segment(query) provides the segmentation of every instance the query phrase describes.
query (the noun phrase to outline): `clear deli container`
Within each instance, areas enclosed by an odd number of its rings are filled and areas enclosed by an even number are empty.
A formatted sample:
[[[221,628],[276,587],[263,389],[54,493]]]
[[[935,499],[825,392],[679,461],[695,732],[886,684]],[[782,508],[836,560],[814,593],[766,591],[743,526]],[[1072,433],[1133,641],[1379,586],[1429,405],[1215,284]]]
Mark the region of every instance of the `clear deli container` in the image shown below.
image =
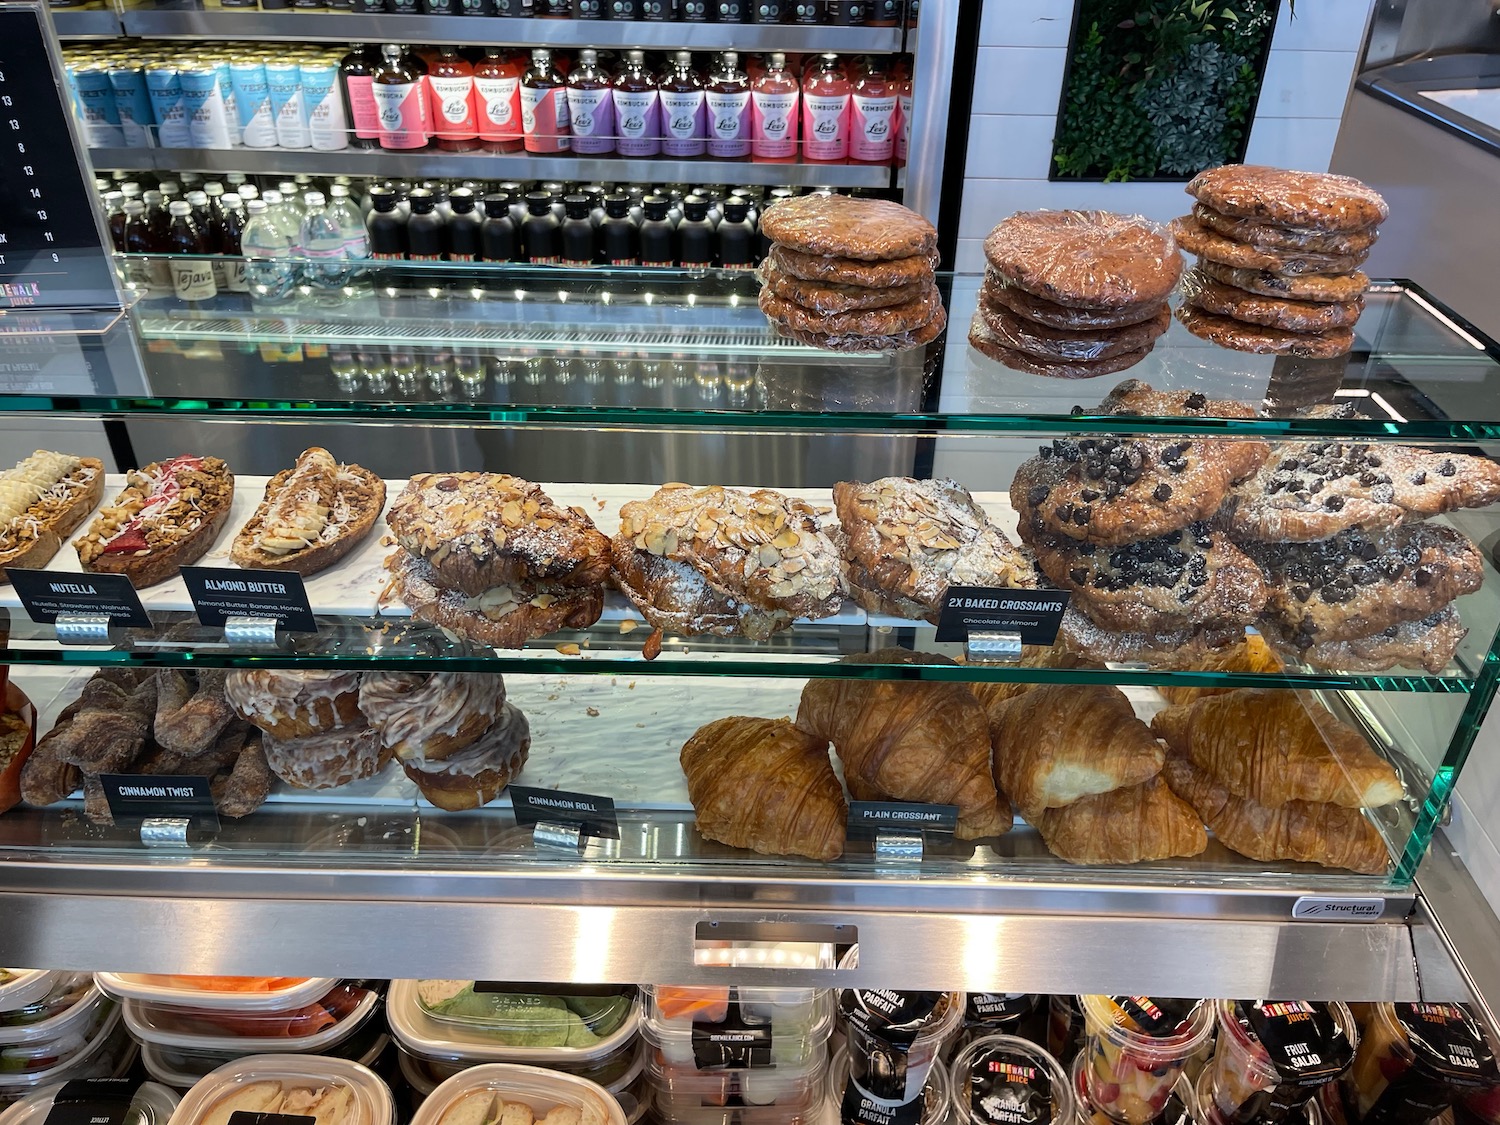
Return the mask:
[[[628,1067],[611,1082],[596,1082],[604,1087],[620,1105],[628,1125],[635,1125],[645,1116],[649,1100],[645,1071],[645,1047],[637,1042],[633,1044]],[[413,1112],[442,1082],[469,1067],[444,1066],[411,1054],[403,1049],[398,1049],[398,1062],[401,1073],[411,1090]]]
[[[222,1117],[235,1110],[316,1116],[320,1125],[395,1125],[394,1099],[385,1083],[368,1068],[349,1060],[325,1056],[290,1054],[264,1054],[238,1059],[211,1072],[191,1087],[173,1116],[171,1125],[197,1125],[211,1114]]]
[[[1242,1021],[1235,1001],[1221,1000],[1215,1004],[1218,1032],[1214,1054],[1197,1086],[1202,1108],[1224,1122],[1232,1122],[1241,1116],[1241,1108],[1251,1102],[1264,1103],[1262,1092],[1274,1091],[1285,1082],[1294,1083],[1298,1102],[1315,1096],[1319,1086],[1337,1080],[1340,1071],[1333,1068],[1339,1060],[1348,1066],[1359,1044],[1359,1032],[1348,1006],[1339,1002],[1315,1005],[1325,1010],[1345,1042],[1339,1043],[1339,1034],[1331,1033],[1327,1040],[1310,1043],[1302,1054],[1320,1061],[1328,1072],[1321,1082],[1306,1075],[1298,1082],[1296,1074],[1282,1077],[1265,1046]],[[1298,1028],[1320,1026],[1309,1022],[1305,1006],[1299,1004],[1294,1018],[1300,1021]],[[1245,1111],[1247,1115],[1257,1108],[1253,1106]]]
[[[141,1061],[148,1075],[156,1081],[178,1090],[187,1090],[213,1071],[246,1056],[245,1052],[222,1053],[171,1048],[144,1042],[141,1046]],[[353,1036],[330,1052],[331,1057],[345,1058],[371,1068],[392,1040],[377,1021],[370,1021],[361,1033]]]
[[[557,1068],[603,1081],[590,1072],[602,1068],[606,1072],[623,1063],[640,1023],[640,1004],[632,989],[603,986],[592,988],[483,982],[484,990],[473,990],[473,982],[400,980],[391,982],[387,1005],[389,1025],[399,1044],[410,1053],[426,1059],[460,1063],[509,1062]],[[566,1035],[575,1045],[525,1045],[526,1039],[561,1039]],[[463,986],[447,1001],[436,1000],[457,985]]]
[[[578,1111],[582,1125],[625,1125],[625,1115],[619,1103],[601,1086],[573,1075],[518,1064],[488,1063],[468,1068],[439,1084],[425,1100],[412,1119],[411,1125],[444,1125],[452,1114],[454,1122],[467,1116],[472,1102],[480,1100],[493,1110],[498,1102],[523,1103],[530,1108],[535,1119],[540,1122],[554,1107],[565,1106]],[[479,1119],[500,1120],[500,1113],[486,1111]]]
[[[136,1057],[136,1045],[124,1026],[117,1004],[102,996],[82,1039],[71,1037],[65,1041],[18,1044],[0,1050],[0,1098],[18,1098],[42,1087],[80,1079],[118,1077],[126,1071]]]
[[[1084,1078],[1094,1110],[1126,1125],[1147,1125],[1162,1111],[1187,1063],[1206,1045],[1214,1029],[1214,1004],[1197,1001],[1169,1029],[1163,1028],[1159,1034],[1150,1034],[1113,998],[1100,995],[1085,995],[1078,998],[1085,1017],[1086,1035]],[[1130,997],[1121,999],[1142,1015],[1153,1008],[1168,1022],[1174,1018],[1148,997]]]
[[[1207,1125],[1207,1119],[1202,1116],[1193,1084],[1185,1074],[1178,1078],[1165,1105],[1150,1125]],[[1076,1119],[1079,1125],[1116,1125],[1113,1119],[1094,1108],[1089,1099],[1084,1075],[1085,1055],[1080,1052],[1069,1067],[1069,1075],[1076,1106]]]
[[[954,1121],[984,1125],[1072,1125],[1078,1111],[1069,1076],[1051,1055],[1031,1042],[1010,1035],[998,1034],[979,1038],[968,1045],[955,1059],[949,1075],[952,1112]]]
[[[75,1032],[86,1023],[101,1001],[103,995],[94,983],[91,974],[61,974],[49,992],[29,1005],[0,1014],[0,1045],[64,1039]]]
[[[828,1075],[828,1111],[831,1117],[838,1118],[846,1125],[866,1125],[870,1121],[887,1117],[891,1111],[867,1099],[857,1087],[849,1095],[849,1059],[847,1045],[841,1043],[833,1053]],[[922,1093],[923,1105],[917,1125],[945,1125],[950,1119],[950,1084],[948,1072],[942,1065],[931,1067]],[[852,1104],[853,1114],[844,1114],[845,1094],[863,1104]]]
[[[128,1101],[128,1110],[120,1125],[166,1125],[179,1102],[177,1092],[156,1082],[137,1083],[128,1079],[106,1079],[86,1091],[74,1087],[66,1091],[70,1098],[94,1100],[104,1096]],[[62,1084],[45,1087],[25,1096],[0,1113],[0,1125],[45,1125],[55,1101],[66,1090]]]
[[[1225,1097],[1217,1088],[1214,1073],[1206,1067],[1200,1075],[1195,1087],[1196,1101],[1200,1114],[1200,1125],[1230,1125],[1235,1119],[1220,1112],[1219,1104]],[[1308,1089],[1309,1098],[1301,1107],[1300,1114],[1285,1119],[1286,1125],[1326,1125],[1327,1118],[1319,1103],[1319,1096],[1322,1086]]]
[[[876,1105],[891,1108],[911,1103],[920,1093],[945,1043],[961,1023],[965,999],[961,992],[910,992],[876,989],[847,989],[841,995],[840,1012],[849,1049],[852,1080]],[[898,1030],[903,1024],[881,1026],[881,1008],[898,1009],[897,1021],[906,1018],[899,1012],[915,1012],[916,1029]]]
[[[6,1012],[25,1007],[43,998],[55,987],[58,980],[64,977],[76,975],[62,971],[6,968],[0,970],[0,1011]]]
[[[182,1007],[231,1010],[243,1012],[282,1012],[315,1002],[341,982],[334,978],[246,978],[167,976],[139,974],[98,973],[95,980],[104,991],[119,998]],[[213,986],[231,980],[273,980],[285,982],[279,986],[260,990],[236,990]],[[201,986],[191,983],[201,981]]]
[[[834,1001],[831,989],[760,986],[646,986],[642,988],[645,1009],[640,1034],[656,1050],[662,1067],[705,1069],[804,1066],[823,1054],[834,1023]],[[746,1034],[762,1033],[770,1039],[769,1052],[757,1050],[752,1040],[747,1048],[739,1046]]]
[[[827,1053],[821,1050],[802,1063],[743,1068],[706,1070],[693,1065],[682,1067],[664,1063],[658,1051],[648,1046],[645,1063],[646,1083],[650,1087],[657,1116],[664,1120],[698,1122],[715,1121],[725,1106],[743,1106],[747,1110],[762,1108],[776,1111],[759,1115],[769,1121],[778,1113],[813,1114],[824,1099],[827,1079]],[[697,1112],[705,1109],[712,1111],[708,1116]]]
[[[312,1003],[276,1012],[242,1011],[184,1007],[136,1000],[123,1001],[124,1018],[132,1034],[144,1043],[190,1050],[226,1053],[235,1057],[258,1053],[330,1053],[369,1020],[380,1002],[378,992],[344,983]]]

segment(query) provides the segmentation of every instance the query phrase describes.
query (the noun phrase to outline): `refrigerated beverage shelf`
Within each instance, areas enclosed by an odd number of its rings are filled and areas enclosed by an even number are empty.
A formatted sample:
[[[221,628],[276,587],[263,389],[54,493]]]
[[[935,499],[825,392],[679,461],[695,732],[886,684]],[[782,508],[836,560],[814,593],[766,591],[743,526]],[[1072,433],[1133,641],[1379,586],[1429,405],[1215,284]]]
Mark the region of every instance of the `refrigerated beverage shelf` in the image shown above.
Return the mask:
[[[72,40],[93,39],[114,39],[122,34],[120,17],[112,7],[101,4],[93,7],[52,9],[51,17],[59,38]]]
[[[87,150],[96,170],[144,170],[222,172],[237,171],[251,175],[290,174],[328,175],[347,174],[418,180],[427,178],[548,180],[661,183],[666,182],[724,183],[815,187],[888,189],[893,171],[885,165],[793,164],[651,158],[635,159],[558,155],[540,156],[521,153],[454,153],[437,150],[407,151],[348,149],[325,151],[306,149],[256,148],[193,149],[175,148],[104,148]]]
[[[143,8],[124,11],[123,24],[127,35],[156,39],[363,42],[407,41],[472,45],[498,45],[713,50],[731,46],[742,51],[837,52],[843,54],[884,54],[902,51],[904,31],[899,27],[852,27],[829,25],[781,25],[582,20],[544,20],[497,17],[467,18],[448,16],[304,11],[210,10],[173,10]]]

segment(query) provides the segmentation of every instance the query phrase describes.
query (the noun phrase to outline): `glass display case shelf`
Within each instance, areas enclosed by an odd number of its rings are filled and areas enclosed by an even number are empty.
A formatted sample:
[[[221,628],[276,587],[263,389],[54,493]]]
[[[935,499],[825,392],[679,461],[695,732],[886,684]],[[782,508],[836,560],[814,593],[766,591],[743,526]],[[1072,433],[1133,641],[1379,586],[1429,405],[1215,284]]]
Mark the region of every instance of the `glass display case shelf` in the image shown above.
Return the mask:
[[[406,151],[349,149],[322,151],[307,149],[243,148],[98,147],[87,150],[95,171],[130,170],[237,172],[253,175],[352,175],[418,181],[431,178],[630,183],[717,183],[886,190],[891,186],[892,167],[875,164],[759,163],[654,157],[634,159],[604,156],[542,155],[519,153],[455,153],[436,150]]]
[[[895,53],[903,49],[903,30],[899,27],[735,24],[590,20],[543,20],[491,17],[468,19],[447,16],[290,10],[270,11],[194,8],[162,5],[125,8],[120,18],[126,34],[150,39],[363,42],[401,42],[568,47],[765,51],[832,52],[851,54]],[[59,34],[66,36],[65,25],[59,20]]]
[[[53,8],[50,13],[53,25],[59,38],[71,40],[95,39],[99,40],[116,38],[122,34],[121,19],[111,4],[94,3],[70,8]]]

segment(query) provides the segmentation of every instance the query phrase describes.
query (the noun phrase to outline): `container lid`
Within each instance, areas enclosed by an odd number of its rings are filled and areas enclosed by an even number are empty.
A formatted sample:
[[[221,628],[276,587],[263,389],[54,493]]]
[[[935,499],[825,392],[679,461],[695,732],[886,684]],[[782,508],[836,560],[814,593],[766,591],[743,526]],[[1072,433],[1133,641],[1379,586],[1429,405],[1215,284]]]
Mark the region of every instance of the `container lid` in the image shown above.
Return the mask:
[[[606,986],[575,988],[564,985],[515,984],[480,981],[404,980],[392,981],[388,997],[388,1021],[399,1044],[418,1056],[456,1061],[533,1063],[543,1065],[580,1063],[604,1058],[628,1045],[640,1024],[640,1005],[632,989]]]
[[[248,977],[98,973],[95,978],[102,989],[117,997],[182,1007],[231,1009],[238,1011],[277,1012],[295,1008],[314,1002],[327,993],[339,982],[334,978]]]
[[[1192,1054],[1209,1038],[1214,1028],[1214,1007],[1207,1002],[1138,996],[1081,995],[1078,999],[1085,1016],[1087,1033],[1093,1034],[1096,1027],[1105,1035],[1121,1043],[1128,1043],[1130,1050],[1144,1058],[1158,1054],[1165,1058],[1182,1058]]]
[[[176,1092],[155,1082],[136,1083],[132,1080],[110,1078],[78,1081],[48,1086],[27,1095],[0,1114],[0,1125],[44,1125],[54,1105],[76,1105],[81,1114],[102,1102],[112,1103],[111,1110],[122,1104],[126,1107],[123,1115],[109,1113],[113,1125],[165,1125],[180,1100]],[[96,1112],[81,1120],[91,1120],[105,1114]]]
[[[802,1062],[818,1052],[832,1032],[834,1017],[832,990],[726,986],[717,988],[704,986],[680,987],[642,985],[647,1008],[640,1027],[643,1040],[675,1055],[690,1050],[699,1070],[742,1069]]]
[[[1375,1005],[1373,1018],[1398,1033],[1391,1037],[1408,1042],[1414,1058],[1412,1064],[1453,1088],[1484,1088],[1500,1082],[1500,1072],[1494,1052],[1479,1023],[1463,1005],[1448,1003],[1399,1003]]]
[[[395,1106],[388,1086],[368,1068],[352,1061],[325,1056],[290,1054],[265,1054],[238,1059],[214,1070],[191,1087],[172,1118],[172,1125],[198,1125],[209,1120],[224,1123],[235,1110],[317,1117],[317,1125],[394,1125]]]
[[[147,1074],[155,1081],[177,1090],[186,1091],[198,1082],[203,1076],[174,1066],[165,1049],[153,1043],[142,1043],[140,1057]],[[222,1065],[226,1060],[218,1060],[215,1065]]]
[[[659,1051],[648,1046],[645,1052],[644,1067],[648,1082],[659,1089],[666,1090],[676,1086],[692,1094],[705,1089],[717,1089],[719,1081],[738,1077],[747,1079],[772,1074],[777,1081],[789,1087],[806,1088],[813,1092],[808,1099],[815,1102],[821,1095],[828,1063],[827,1052],[818,1049],[794,1062],[769,1062],[759,1065],[706,1067],[674,1066]]]
[[[560,1105],[578,1111],[580,1125],[625,1125],[625,1116],[620,1104],[599,1085],[578,1077],[535,1067],[494,1062],[469,1068],[441,1083],[422,1103],[410,1125],[479,1125],[503,1119],[503,1103],[522,1103],[529,1107],[535,1119],[540,1120]]]
[[[1284,1001],[1220,1001],[1216,1004],[1220,1037],[1218,1050],[1227,1050],[1231,1044],[1238,1050],[1241,1065],[1258,1080],[1258,1085],[1275,1087],[1266,1098],[1270,1104],[1262,1109],[1263,1115],[1277,1119],[1309,1097],[1312,1089],[1335,1080],[1353,1061],[1359,1036],[1348,1007],[1340,1002]]]
[[[1068,1078],[1059,1063],[1045,1050],[1019,1037],[1000,1034],[975,1039],[955,1059],[950,1070],[951,1102],[958,1119],[978,1125],[1048,1125],[1055,1120],[1071,1125],[1077,1110]]]
[[[950,1085],[947,1069],[939,1063],[931,1067],[923,1091],[923,1098],[908,1111],[908,1106],[895,1109],[871,1099],[850,1081],[849,1057],[847,1044],[840,1044],[833,1055],[829,1070],[828,1101],[831,1109],[845,1125],[907,1125],[911,1122],[918,1122],[922,1125],[936,1125],[946,1119],[949,1111]]]
[[[131,1034],[143,1042],[178,1048],[228,1052],[237,1056],[265,1052],[321,1053],[344,1041],[369,1019],[379,1002],[378,992],[347,984],[337,986],[320,1000],[282,1012],[248,1012],[178,1007],[133,1000],[124,1001],[124,1017]]]
[[[63,1081],[82,1070],[99,1055],[121,1024],[119,1007],[107,998],[101,996],[98,1007],[94,1009],[97,1022],[82,1026],[76,1036],[71,1034],[66,1039],[13,1045],[0,1050],[0,1096],[16,1096],[18,1088],[35,1088]]]
[[[200,1053],[165,1047],[154,1043],[141,1043],[141,1060],[148,1074],[157,1081],[180,1090],[188,1090],[208,1073],[242,1056],[237,1052],[227,1055],[215,1052]],[[391,1042],[389,1035],[382,1033],[372,1037],[369,1048],[355,1061],[366,1067],[372,1066]]]
[[[46,996],[55,985],[58,979],[71,974],[60,971],[29,969],[3,968],[0,972],[0,1011],[9,1011],[24,1007]]]
[[[53,990],[42,998],[25,1007],[0,1014],[0,1045],[60,1039],[78,1030],[104,997],[89,974],[64,974],[58,980]]]

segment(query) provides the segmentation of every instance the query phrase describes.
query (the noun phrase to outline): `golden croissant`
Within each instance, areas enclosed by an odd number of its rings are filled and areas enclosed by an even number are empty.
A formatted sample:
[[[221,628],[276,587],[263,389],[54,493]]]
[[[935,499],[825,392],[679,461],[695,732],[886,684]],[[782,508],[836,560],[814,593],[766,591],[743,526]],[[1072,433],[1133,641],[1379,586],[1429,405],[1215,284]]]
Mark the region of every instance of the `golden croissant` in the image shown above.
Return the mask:
[[[1233,794],[1270,806],[1292,800],[1328,802],[1350,808],[1382,806],[1401,799],[1403,788],[1393,768],[1371,750],[1360,733],[1299,692],[1285,689],[1243,689],[1164,709],[1152,719],[1151,729],[1171,750],[1211,774]]]
[[[997,790],[991,774],[989,729],[985,713],[966,683],[820,679],[810,681],[803,690],[796,725],[815,737],[834,744],[854,799],[885,799],[955,805],[958,809],[956,836],[965,840],[1001,835],[1013,826],[1009,803]],[[892,648],[846,658],[844,663],[953,663],[942,657]]]
[[[1159,775],[1143,783],[1079,799],[1065,807],[1045,809],[1034,823],[1048,849],[1066,862],[1082,864],[1125,864],[1176,857],[1190,857],[1200,854],[1207,846],[1207,832],[1194,809],[1175,795]]]
[[[1223,845],[1256,861],[1293,860],[1370,874],[1384,874],[1390,858],[1378,830],[1356,810],[1332,804],[1294,800],[1274,806],[1235,796],[1210,774],[1181,757],[1169,756],[1163,775],[1175,794],[1191,805]]]
[[[1189,671],[1205,671],[1265,673],[1281,672],[1284,667],[1283,662],[1259,634],[1247,634],[1241,641],[1224,649],[1210,653],[1205,659],[1195,662]],[[1171,704],[1185,704],[1206,696],[1224,694],[1233,689],[1221,688],[1199,688],[1175,686],[1163,686],[1158,690]]]
[[[994,774],[997,786],[1010,796],[1027,820],[1035,823],[1045,809],[1065,806],[1084,797],[1146,782],[1161,771],[1165,751],[1119,689],[1109,685],[1040,685],[992,709],[990,730],[994,748]]]
[[[1098,666],[1081,655],[1059,646],[1023,645],[1021,659],[1010,666],[1020,668],[1066,668]],[[996,706],[1029,690],[1036,685],[1025,682],[981,682],[971,684],[971,690],[992,717]]]
[[[826,741],[812,737],[787,720],[734,716],[713,721],[692,734],[679,754],[700,833],[708,839],[770,855],[800,855],[822,860],[838,859],[844,849],[847,812],[843,791],[829,761]]]

